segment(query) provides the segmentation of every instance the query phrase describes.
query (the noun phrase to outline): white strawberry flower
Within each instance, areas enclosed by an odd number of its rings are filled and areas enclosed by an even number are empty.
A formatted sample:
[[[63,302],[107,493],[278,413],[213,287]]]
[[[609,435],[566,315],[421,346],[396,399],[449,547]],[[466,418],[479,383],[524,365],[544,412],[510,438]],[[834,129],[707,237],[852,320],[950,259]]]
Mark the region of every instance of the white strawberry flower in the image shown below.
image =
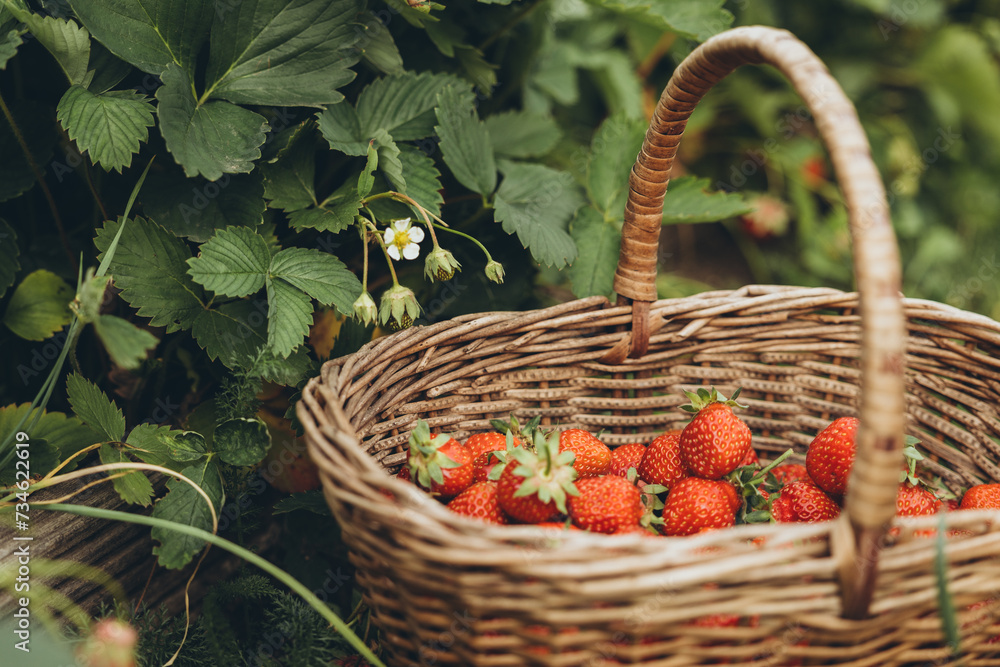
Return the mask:
[[[424,239],[424,231],[418,227],[412,227],[410,217],[394,221],[390,227],[385,230],[383,238],[388,253],[392,259],[398,261],[402,258],[409,260],[416,259],[419,255],[419,243]]]

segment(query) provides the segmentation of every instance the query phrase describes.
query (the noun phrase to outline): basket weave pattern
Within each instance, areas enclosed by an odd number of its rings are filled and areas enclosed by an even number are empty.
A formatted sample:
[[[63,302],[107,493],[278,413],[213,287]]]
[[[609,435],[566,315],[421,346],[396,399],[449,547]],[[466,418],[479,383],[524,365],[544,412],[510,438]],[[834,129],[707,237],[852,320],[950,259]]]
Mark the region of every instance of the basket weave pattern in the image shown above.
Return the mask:
[[[327,363],[304,391],[298,409],[328,502],[341,525],[390,665],[550,665],[849,664],[860,665],[951,664],[942,636],[934,576],[935,540],[916,535],[938,527],[938,517],[896,521],[892,533],[885,532],[886,503],[894,503],[900,433],[885,435],[896,421],[922,440],[928,470],[954,489],[1000,478],[1000,322],[933,302],[899,298],[880,287],[899,277],[895,246],[887,252],[877,224],[863,224],[884,209],[868,200],[882,192],[844,174],[868,170],[867,146],[844,145],[815,113],[835,164],[851,210],[857,262],[881,262],[857,273],[864,297],[831,289],[757,286],[660,301],[649,299],[649,253],[624,240],[616,290],[627,297],[618,306],[596,296],[537,311],[469,315],[377,339],[355,354]],[[872,442],[861,442],[848,505],[840,520],[823,524],[750,526],[675,539],[554,532],[528,526],[488,526],[454,514],[410,485],[389,477],[405,460],[404,445],[417,418],[459,437],[489,429],[489,418],[544,416],[543,424],[599,430],[609,446],[648,440],[685,422],[680,390],[715,384],[725,394],[742,385],[743,417],[764,460],[793,446],[800,455],[816,433],[838,415],[859,415]],[[946,515],[949,589],[959,611],[966,665],[1000,664],[1000,645],[988,642],[1000,633],[1000,533],[994,512],[956,512]],[[885,423],[873,418],[872,359],[887,359],[906,343],[898,364],[882,369],[889,404],[876,409],[899,412]],[[725,54],[730,42],[787,43],[787,33],[757,28],[701,46]],[[633,175],[631,209],[643,209],[642,161],[658,150],[648,139]],[[741,616],[738,627],[702,627],[692,622],[717,613]],[[893,342],[893,308],[905,317],[905,334]],[[626,240],[641,225],[634,212],[626,214]],[[892,401],[894,377],[905,391],[905,406]],[[730,66],[761,59],[732,56]]]

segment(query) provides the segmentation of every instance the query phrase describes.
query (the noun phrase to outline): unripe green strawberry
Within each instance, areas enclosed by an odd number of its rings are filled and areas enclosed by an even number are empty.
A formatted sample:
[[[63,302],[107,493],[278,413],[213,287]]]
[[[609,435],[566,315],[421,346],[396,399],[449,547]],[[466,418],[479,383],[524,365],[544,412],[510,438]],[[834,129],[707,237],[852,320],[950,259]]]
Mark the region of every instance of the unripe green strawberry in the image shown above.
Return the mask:
[[[726,399],[713,388],[711,392],[700,388],[698,393],[684,392],[693,402],[685,410],[696,413],[682,432],[680,439],[680,455],[682,463],[695,475],[708,479],[719,479],[736,469],[744,459],[751,446],[751,433],[749,427],[733,413],[732,407],[742,407],[735,401],[741,391],[735,391],[733,399]]]
[[[622,477],[609,475],[601,477],[581,479],[575,482],[579,495],[570,498],[568,505],[569,513],[575,525],[587,530],[608,534],[615,533],[633,526],[638,526],[644,512],[640,491],[630,482]]]
[[[815,437],[807,450],[806,467],[810,478],[822,489],[830,494],[841,495],[845,493],[856,452],[855,439],[859,421],[854,417],[842,417],[835,420]]]
[[[595,436],[588,432],[581,429],[566,429],[559,434],[559,452],[572,451],[575,455],[575,461],[573,465],[580,478],[601,476],[607,473],[611,463],[611,450]]]

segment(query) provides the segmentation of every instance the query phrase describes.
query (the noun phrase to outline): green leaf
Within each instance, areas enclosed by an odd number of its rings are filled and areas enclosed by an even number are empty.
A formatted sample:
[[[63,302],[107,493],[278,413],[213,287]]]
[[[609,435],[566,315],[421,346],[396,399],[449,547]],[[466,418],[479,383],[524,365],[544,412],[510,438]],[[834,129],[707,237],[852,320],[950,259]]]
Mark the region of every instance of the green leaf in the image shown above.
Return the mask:
[[[3,318],[4,324],[19,337],[36,341],[45,340],[71,322],[72,314],[68,304],[74,299],[74,290],[61,278],[48,270],[38,270],[25,277],[12,295]]]
[[[709,180],[697,178],[693,176],[686,176],[671,181],[664,200],[664,211],[663,220],[664,224],[710,222],[722,220],[745,214],[753,209],[739,193],[708,192]]]
[[[207,451],[203,437],[191,431],[175,431],[166,426],[144,423],[138,425],[130,432],[126,441],[131,448],[127,452],[146,463],[161,466],[180,472],[190,461],[202,459]]]
[[[81,420],[101,435],[104,440],[111,441],[121,441],[124,437],[126,425],[124,417],[117,405],[106,396],[96,385],[77,373],[71,373],[67,379],[67,392],[70,405],[75,415]]]
[[[171,64],[179,66],[189,73],[193,73],[198,52],[208,35],[215,12],[213,0],[69,0],[74,13],[95,38],[117,56],[147,73],[158,75]]]
[[[403,61],[392,35],[376,14],[372,14],[360,23],[365,30],[355,47],[368,64],[387,75],[400,75],[404,73]]]
[[[465,77],[471,81],[477,89],[486,95],[496,87],[498,82],[496,72],[497,66],[487,61],[479,49],[466,44],[461,44],[454,47],[456,57],[464,73]]]
[[[578,255],[568,270],[573,292],[579,298],[590,296],[606,296],[612,294],[614,276],[619,256],[621,233],[620,223],[613,221],[606,221],[601,213],[592,207],[586,206],[580,209],[571,225],[570,234],[578,249]]]
[[[349,68],[357,62],[357,52],[353,47],[360,35],[354,23],[362,8],[360,0],[242,0],[236,4],[233,14],[213,26],[207,74],[211,96],[239,104],[290,106],[317,106],[334,103],[344,99],[337,89],[353,80],[355,74]]]
[[[600,90],[612,114],[622,113],[628,117],[644,120],[642,83],[635,71],[635,65],[624,52],[608,50],[599,54],[600,58],[592,63],[582,63],[590,72]]]
[[[208,531],[212,530],[212,513],[204,498],[187,483],[177,479],[172,479],[167,482],[168,493],[154,505],[152,517],[193,526]],[[205,546],[203,540],[154,526],[151,537],[161,543],[152,550],[158,556],[159,564],[169,569],[182,569]],[[222,506],[224,495],[220,473],[217,464],[209,458],[181,470],[182,474],[199,486],[209,497],[217,513]]]
[[[283,280],[269,277],[267,281],[268,310],[268,347],[281,357],[286,357],[302,343],[312,323],[313,305],[308,295]]]
[[[138,368],[143,360],[147,358],[148,352],[154,349],[160,341],[152,333],[140,328],[124,319],[113,315],[102,314],[94,321],[95,331],[115,364],[122,368],[132,370]]]
[[[379,158],[378,167],[397,191],[406,193],[406,182],[402,164],[399,158],[400,150],[390,135],[384,130],[380,128],[374,135]]]
[[[21,136],[31,155],[32,161],[37,169],[42,171],[52,158],[52,150],[58,138],[57,132],[49,108],[39,103],[19,100],[11,100],[8,105]],[[0,124],[0,154],[3,158],[0,162],[0,203],[23,194],[35,184],[35,172],[8,121],[5,117]]]
[[[361,205],[361,199],[352,188],[349,194],[331,201],[326,206],[314,207],[289,213],[289,221],[291,226],[298,230],[309,228],[336,233],[345,229],[353,223]]]
[[[438,95],[449,86],[453,91],[455,109],[472,110],[474,97],[468,84],[451,75],[408,72],[400,76],[387,77],[377,80],[365,88],[359,96],[357,104],[357,116],[360,120],[360,129],[357,139],[366,140],[373,138],[378,130],[385,130],[397,141],[418,140],[435,133],[435,119],[434,108],[439,104]]]
[[[333,305],[342,313],[352,313],[354,301],[361,295],[361,284],[357,277],[336,257],[318,250],[294,247],[285,249],[277,253],[272,260],[269,271],[271,279],[280,279],[311,296],[324,305]]]
[[[231,369],[248,367],[259,350],[267,344],[266,332],[267,306],[263,299],[253,301],[245,300],[234,301],[211,309],[203,310],[194,322],[192,329],[192,334],[199,346],[203,348],[211,360],[219,360],[226,366]]]
[[[163,84],[157,91],[159,124],[166,146],[189,177],[201,175],[214,182],[225,173],[247,173],[253,169],[253,162],[261,156],[260,150],[269,127],[265,117],[228,102],[215,100],[199,104],[195,98],[190,77],[177,65],[170,65],[161,76]]]
[[[288,386],[297,386],[307,378],[313,371],[313,364],[308,349],[301,347],[286,358],[279,357],[270,350],[265,350],[254,366],[254,370],[266,381]]]
[[[4,70],[8,61],[15,56],[19,47],[22,43],[21,31],[16,20],[6,14],[6,6],[0,6],[0,70]]]
[[[9,287],[13,284],[17,273],[21,267],[19,261],[19,248],[17,242],[17,236],[14,230],[4,219],[0,218],[0,298],[4,295]]]
[[[81,151],[86,151],[93,162],[108,170],[121,171],[122,167],[131,166],[132,156],[148,138],[148,128],[154,124],[152,106],[145,96],[133,90],[108,92],[96,95],[80,85],[73,85],[62,97],[57,108],[57,118],[68,134],[77,144]]]
[[[208,241],[201,246],[199,256],[188,260],[189,274],[195,282],[218,294],[234,297],[243,297],[254,293],[263,288],[266,275],[271,258],[270,251],[264,238],[252,229],[244,227],[230,227],[219,231]]]
[[[331,148],[353,156],[361,156],[366,154],[369,143],[369,139],[364,138],[361,129],[360,120],[356,111],[351,105],[345,102],[328,106],[325,111],[317,115],[318,126],[322,135],[328,142]]]
[[[271,445],[271,439],[266,425],[258,418],[236,418],[224,422],[218,425],[214,432],[213,439],[213,449],[219,456],[220,460],[231,465],[242,466],[254,465],[263,459]]]
[[[440,216],[443,199],[441,193],[440,173],[434,165],[434,160],[418,148],[411,145],[401,144],[398,158],[402,168],[402,173],[406,179],[406,194],[435,216]]]
[[[724,0],[673,0],[669,3],[655,2],[648,0],[596,0],[597,4],[613,11],[643,19],[663,29],[676,33],[680,36],[704,41],[713,35],[728,29],[733,20],[733,15],[722,7]]]
[[[555,147],[562,135],[558,123],[550,116],[532,112],[520,111],[505,112],[487,117],[484,122],[489,133],[493,150],[497,156],[513,158],[522,158],[539,157],[545,155]]]
[[[187,245],[155,223],[136,217],[128,221],[109,269],[115,284],[121,290],[121,295],[141,316],[151,318],[151,326],[166,326],[168,332],[189,328],[204,309],[202,288],[193,282],[187,272],[188,266],[186,261],[191,255]],[[108,220],[98,232],[95,241],[102,261],[122,222]]]
[[[503,229],[509,234],[516,233],[523,246],[529,249],[537,262],[561,268],[574,260],[577,254],[575,243],[566,230],[568,222],[582,202],[582,198],[570,174],[536,164],[520,164],[505,161],[501,167],[505,176],[495,196],[495,219],[503,224]]]
[[[490,195],[496,187],[497,169],[489,134],[484,124],[479,120],[474,108],[461,96],[456,88],[448,86],[439,94],[436,112],[439,125],[434,127],[441,140],[440,145],[444,159],[455,177],[462,185],[484,196]]]
[[[235,175],[225,174],[216,181],[208,181],[202,178],[185,178],[181,170],[171,165],[169,169],[151,174],[142,196],[143,208],[150,218],[177,236],[182,236],[197,242],[207,241],[218,229],[235,226],[256,227],[262,223],[265,209],[264,190],[260,174],[256,173]]]
[[[71,84],[80,84],[86,77],[90,51],[90,36],[87,30],[72,21],[32,13],[9,2],[5,8],[21,22],[25,23],[29,30],[57,61]]]
[[[0,441],[6,441],[10,435],[12,441],[16,426],[28,417],[23,423],[30,423],[40,411],[41,415],[38,422],[27,432],[31,442],[31,475],[44,475],[54,468],[56,464],[67,459],[82,449],[101,441],[101,437],[90,428],[78,419],[58,412],[46,412],[38,408],[30,411],[30,403],[0,407]],[[14,467],[10,465],[0,470],[0,484],[11,484],[14,480]],[[78,460],[66,466],[62,471],[67,472],[77,468]]]
[[[588,196],[596,208],[604,214],[605,220],[622,220],[629,187],[629,174],[641,147],[647,123],[618,114],[605,120],[594,135],[587,164],[586,187]]]
[[[315,144],[312,121],[307,121],[296,127],[285,146],[280,149],[275,157],[267,163],[260,166],[264,181],[264,195],[270,202],[269,207],[282,209],[287,212],[300,210],[317,203],[314,186],[315,172]]]
[[[949,589],[949,572],[947,548],[947,536],[948,528],[947,513],[940,511],[937,531],[935,537],[934,575],[937,592],[937,603],[942,632],[946,640],[946,644],[952,655],[957,656],[961,655],[961,630],[954,599]]]
[[[274,504],[272,514],[279,514],[292,512],[298,510],[306,510],[319,515],[326,516],[332,516],[324,496],[322,490],[317,489],[300,493],[296,493],[281,499]]]
[[[93,72],[93,77],[87,87],[89,91],[95,94],[101,94],[109,90],[119,83],[132,71],[132,66],[109,51],[98,41],[93,41],[91,45],[90,59],[88,65],[88,73]]]
[[[359,197],[363,198],[368,196],[374,184],[374,178],[373,174],[378,165],[378,161],[379,155],[373,139],[367,147],[366,165],[359,176],[358,181],[357,189]]]
[[[155,493],[152,484],[144,472],[139,470],[134,470],[112,480],[113,486],[124,502],[131,504],[137,504],[144,507],[149,505]],[[100,447],[99,456],[102,464],[131,463],[131,460],[119,447],[106,442]],[[109,475],[120,474],[122,470],[109,471]]]

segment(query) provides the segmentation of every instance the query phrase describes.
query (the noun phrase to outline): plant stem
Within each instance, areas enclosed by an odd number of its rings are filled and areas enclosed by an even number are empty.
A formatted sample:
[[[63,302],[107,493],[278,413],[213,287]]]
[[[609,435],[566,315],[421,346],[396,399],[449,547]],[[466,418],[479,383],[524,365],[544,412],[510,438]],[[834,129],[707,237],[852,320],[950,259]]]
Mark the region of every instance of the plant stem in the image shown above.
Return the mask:
[[[74,272],[78,270],[77,260],[71,249],[59,212],[52,194],[19,128],[2,95],[0,95],[0,109],[8,122],[23,153],[46,199],[56,225],[62,245],[68,257]]]
[[[478,48],[483,51],[508,32],[540,6],[546,0],[537,0],[525,6],[519,11],[506,23],[481,43]]]
[[[482,243],[470,235],[453,228],[438,225],[440,229],[447,232],[458,235],[471,241],[481,249],[487,257],[487,261],[492,261],[492,256]]]
[[[257,554],[212,533],[198,528],[157,518],[118,511],[68,504],[55,504],[36,507],[96,518],[121,521],[162,528],[200,539],[219,547],[256,566],[282,583],[301,597],[325,619],[374,667],[385,667],[384,663],[378,659],[365,643],[326,605],[307,587],[283,570]]]

